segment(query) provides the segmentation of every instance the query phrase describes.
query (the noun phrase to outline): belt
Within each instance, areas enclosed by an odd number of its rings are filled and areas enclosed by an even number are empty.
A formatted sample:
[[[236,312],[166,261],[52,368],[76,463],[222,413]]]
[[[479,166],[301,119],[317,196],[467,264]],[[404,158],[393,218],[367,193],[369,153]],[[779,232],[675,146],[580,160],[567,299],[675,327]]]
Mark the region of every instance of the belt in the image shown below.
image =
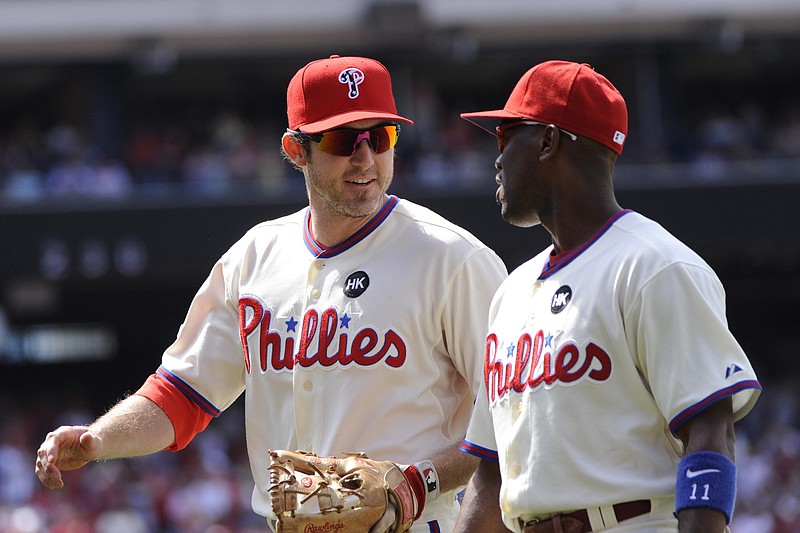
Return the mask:
[[[530,521],[524,524],[524,533],[590,533],[592,529],[587,510],[579,510],[574,512],[562,514],[557,514],[547,519]],[[651,504],[649,500],[637,500],[613,505],[613,509],[618,523],[650,512]]]

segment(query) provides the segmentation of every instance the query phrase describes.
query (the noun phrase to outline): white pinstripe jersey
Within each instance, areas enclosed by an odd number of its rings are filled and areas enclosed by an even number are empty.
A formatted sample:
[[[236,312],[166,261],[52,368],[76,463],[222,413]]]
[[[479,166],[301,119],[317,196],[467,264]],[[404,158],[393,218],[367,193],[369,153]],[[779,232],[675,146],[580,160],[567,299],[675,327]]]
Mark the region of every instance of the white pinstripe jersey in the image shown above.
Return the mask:
[[[761,389],[750,363],[727,327],[723,286],[714,272],[702,259],[657,224],[634,212],[624,211],[614,217],[591,241],[550,265],[551,247],[512,272],[491,303],[485,358],[485,377],[463,449],[489,460],[499,460],[502,475],[501,506],[507,527],[518,531],[517,517],[526,519],[595,506],[649,498],[674,498],[676,470],[681,451],[679,442],[672,434],[681,424],[715,400],[732,395],[736,420],[746,415],[755,403]]]
[[[361,230],[340,245],[326,249],[315,242],[309,230],[308,209],[254,227],[221,257],[196,295],[174,344],[165,351],[160,370],[180,379],[190,388],[186,391],[214,415],[227,408],[245,390],[246,428],[249,455],[255,483],[253,506],[257,513],[269,516],[268,477],[268,449],[307,450],[322,455],[362,451],[372,457],[407,464],[424,459],[442,447],[464,436],[483,369],[481,360],[489,302],[507,272],[496,254],[467,232],[425,208],[392,196],[383,209]],[[451,513],[452,503],[443,501],[426,510],[421,522]]]

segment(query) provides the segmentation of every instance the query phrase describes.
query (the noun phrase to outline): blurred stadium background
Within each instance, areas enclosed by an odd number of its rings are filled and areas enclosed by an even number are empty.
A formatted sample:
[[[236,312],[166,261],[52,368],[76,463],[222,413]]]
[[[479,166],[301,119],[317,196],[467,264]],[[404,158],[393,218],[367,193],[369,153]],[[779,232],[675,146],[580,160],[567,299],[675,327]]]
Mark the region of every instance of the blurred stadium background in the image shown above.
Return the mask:
[[[227,533],[265,530],[249,508],[250,481],[238,402],[182,453],[98,464],[67,476],[67,489],[58,493],[41,490],[33,474],[34,451],[48,430],[61,423],[87,423],[155,370],[162,350],[174,337],[191,298],[216,258],[246,229],[258,221],[291,212],[305,203],[302,176],[280,160],[277,143],[285,127],[285,88],[292,74],[308,61],[333,54],[371,55],[390,67],[400,110],[417,122],[401,133],[394,192],[429,206],[464,225],[497,250],[511,269],[547,243],[544,229],[518,230],[501,222],[493,198],[494,142],[457,117],[459,112],[501,105],[521,73],[546,58],[590,62],[618,86],[631,107],[629,141],[618,165],[617,182],[621,204],[655,218],[703,255],[726,283],[730,326],[754,362],[766,390],[755,412],[738,426],[739,490],[733,533],[788,533],[800,531],[800,436],[797,413],[800,275],[800,4],[795,0],[675,0],[666,3],[641,0],[546,2],[539,0],[307,0],[295,3],[257,0],[0,0],[0,532],[112,532]]]

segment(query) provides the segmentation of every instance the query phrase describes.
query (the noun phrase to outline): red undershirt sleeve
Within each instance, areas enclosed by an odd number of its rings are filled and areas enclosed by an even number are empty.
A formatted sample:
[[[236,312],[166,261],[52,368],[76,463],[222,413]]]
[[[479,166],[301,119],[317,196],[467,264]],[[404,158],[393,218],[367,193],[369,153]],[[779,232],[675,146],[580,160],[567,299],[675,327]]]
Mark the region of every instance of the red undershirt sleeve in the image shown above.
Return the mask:
[[[185,448],[194,437],[206,428],[213,416],[205,411],[169,381],[160,375],[152,374],[135,394],[150,399],[163,410],[170,420],[173,426],[175,434],[175,441],[167,449],[171,451],[177,451]]]

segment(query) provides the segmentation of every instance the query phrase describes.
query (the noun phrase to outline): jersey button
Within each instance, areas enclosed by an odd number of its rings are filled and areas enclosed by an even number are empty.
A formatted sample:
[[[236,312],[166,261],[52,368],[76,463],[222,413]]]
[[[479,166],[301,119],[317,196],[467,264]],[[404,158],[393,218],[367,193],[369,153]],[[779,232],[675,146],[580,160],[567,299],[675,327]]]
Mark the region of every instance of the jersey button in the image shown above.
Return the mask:
[[[518,418],[521,413],[522,409],[521,403],[523,403],[519,400],[517,400],[513,402],[512,407],[512,412],[514,422]]]
[[[313,384],[311,380],[306,380],[303,385],[303,388],[308,392],[314,391],[313,390]]]
[[[313,299],[317,299],[320,297],[321,293],[322,292],[318,289],[316,288],[311,291],[311,296]]]
[[[322,270],[325,266],[325,265],[324,261],[318,260],[314,262],[314,267],[318,270]]]

